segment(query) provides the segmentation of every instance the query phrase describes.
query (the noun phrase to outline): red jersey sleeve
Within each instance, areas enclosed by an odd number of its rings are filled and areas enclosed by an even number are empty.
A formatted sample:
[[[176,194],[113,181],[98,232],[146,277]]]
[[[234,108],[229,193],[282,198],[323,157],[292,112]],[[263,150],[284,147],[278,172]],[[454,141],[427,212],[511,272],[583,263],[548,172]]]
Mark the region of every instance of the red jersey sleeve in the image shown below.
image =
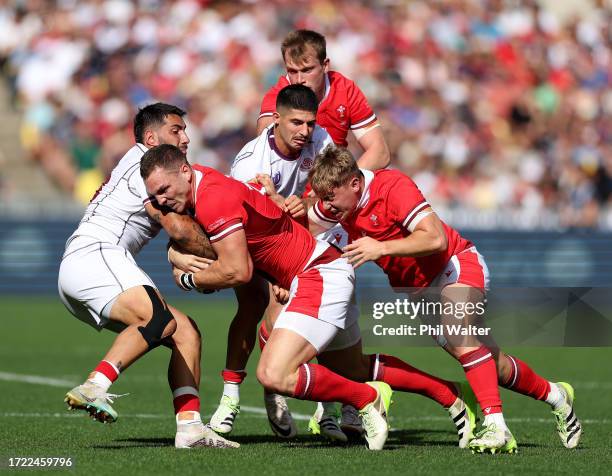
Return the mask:
[[[348,94],[348,108],[350,116],[350,129],[352,130],[364,127],[375,121],[377,118],[369,104],[365,96],[358,86],[352,81],[350,81],[347,92]]]
[[[198,190],[198,199],[196,203],[196,220],[203,228],[208,235],[211,243],[218,241],[231,234],[244,228],[245,215],[246,213],[242,205],[241,194],[231,192],[226,188],[216,184],[212,184],[206,187],[205,195],[201,186]]]
[[[279,91],[289,84],[289,81],[284,76],[280,76],[277,82],[265,95],[262,101],[259,117],[267,116],[272,115],[272,113],[276,111],[276,101]]]
[[[319,199],[310,209],[308,213],[308,219],[312,222],[316,224],[326,230],[333,228],[338,222],[331,213],[326,210],[325,209],[322,202]]]
[[[426,210],[430,206],[414,182],[407,176],[401,175],[398,179],[389,184],[389,191],[387,197],[387,208],[392,219],[401,226],[411,232],[413,232],[419,221],[429,214]]]

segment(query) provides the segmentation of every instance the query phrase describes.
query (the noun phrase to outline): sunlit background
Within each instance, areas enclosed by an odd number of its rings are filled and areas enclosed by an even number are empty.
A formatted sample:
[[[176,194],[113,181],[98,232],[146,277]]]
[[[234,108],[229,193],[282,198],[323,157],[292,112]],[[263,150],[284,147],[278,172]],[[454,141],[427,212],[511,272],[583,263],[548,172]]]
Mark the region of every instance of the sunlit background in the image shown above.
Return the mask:
[[[51,291],[64,241],[71,232],[90,197],[132,143],[131,120],[139,106],[158,100],[176,104],[188,110],[189,160],[227,172],[234,156],[253,136],[262,96],[283,72],[279,42],[293,28],[311,28],[326,35],[331,66],[358,83],[381,121],[392,156],[392,165],[413,177],[441,217],[471,237],[490,263],[494,284],[523,283],[565,285],[612,284],[612,267],[608,265],[612,223],[610,204],[612,188],[612,0],[568,0],[362,1],[344,0],[296,1],[21,0],[0,2],[0,277],[0,290],[18,290],[18,278],[31,279],[42,289]],[[165,277],[169,274],[159,255],[163,243],[159,240],[142,260]]]

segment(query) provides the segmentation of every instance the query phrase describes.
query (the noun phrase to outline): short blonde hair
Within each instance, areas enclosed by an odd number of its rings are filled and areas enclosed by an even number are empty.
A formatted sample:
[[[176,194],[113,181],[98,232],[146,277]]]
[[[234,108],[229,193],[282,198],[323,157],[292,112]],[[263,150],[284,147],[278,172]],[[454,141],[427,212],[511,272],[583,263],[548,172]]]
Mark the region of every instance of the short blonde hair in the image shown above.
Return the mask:
[[[361,176],[361,172],[354,158],[349,150],[345,148],[335,146],[330,144],[321,152],[316,156],[313,168],[309,171],[309,180],[313,190],[321,198],[325,197],[331,194],[332,190],[348,183],[352,178]]]

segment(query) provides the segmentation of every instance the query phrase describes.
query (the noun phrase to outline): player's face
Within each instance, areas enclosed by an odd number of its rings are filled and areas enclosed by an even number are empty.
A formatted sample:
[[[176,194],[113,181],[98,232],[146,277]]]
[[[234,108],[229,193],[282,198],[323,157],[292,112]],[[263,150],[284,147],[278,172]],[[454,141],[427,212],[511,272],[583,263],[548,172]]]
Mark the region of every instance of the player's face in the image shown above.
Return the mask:
[[[326,58],[322,64],[318,59],[314,51],[311,47],[306,47],[306,54],[297,61],[289,57],[288,53],[285,56],[285,64],[289,80],[291,84],[301,84],[306,86],[314,91],[319,101],[322,101],[325,91],[325,76],[329,68],[329,59]]]
[[[150,196],[153,196],[159,205],[170,209],[177,213],[185,213],[188,209],[192,207],[192,173],[191,169],[187,164],[183,164],[178,170],[167,170],[157,166],[145,181],[147,192]]]
[[[185,123],[181,117],[175,114],[171,114],[166,117],[164,123],[155,133],[156,137],[158,143],[153,145],[171,144],[179,148],[183,154],[187,154],[188,145],[190,141],[186,133],[186,127]]]
[[[337,220],[341,221],[345,220],[355,211],[361,195],[361,178],[355,177],[346,184],[333,189],[329,195],[322,198],[323,204],[326,210],[330,212]]]
[[[275,139],[281,151],[293,154],[297,154],[311,141],[313,132],[316,124],[316,117],[313,112],[290,109],[282,109],[274,114],[276,128],[275,129]]]

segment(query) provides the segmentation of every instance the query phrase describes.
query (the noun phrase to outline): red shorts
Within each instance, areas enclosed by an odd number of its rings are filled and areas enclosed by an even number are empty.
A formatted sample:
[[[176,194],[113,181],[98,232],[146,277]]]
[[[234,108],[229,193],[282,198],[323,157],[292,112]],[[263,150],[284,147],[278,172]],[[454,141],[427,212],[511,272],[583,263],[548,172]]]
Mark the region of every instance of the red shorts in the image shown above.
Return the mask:
[[[444,287],[451,284],[459,283],[477,288],[484,292],[488,290],[490,281],[488,268],[482,255],[477,250],[474,245],[464,251],[452,256],[445,268],[433,281],[430,287]]]

